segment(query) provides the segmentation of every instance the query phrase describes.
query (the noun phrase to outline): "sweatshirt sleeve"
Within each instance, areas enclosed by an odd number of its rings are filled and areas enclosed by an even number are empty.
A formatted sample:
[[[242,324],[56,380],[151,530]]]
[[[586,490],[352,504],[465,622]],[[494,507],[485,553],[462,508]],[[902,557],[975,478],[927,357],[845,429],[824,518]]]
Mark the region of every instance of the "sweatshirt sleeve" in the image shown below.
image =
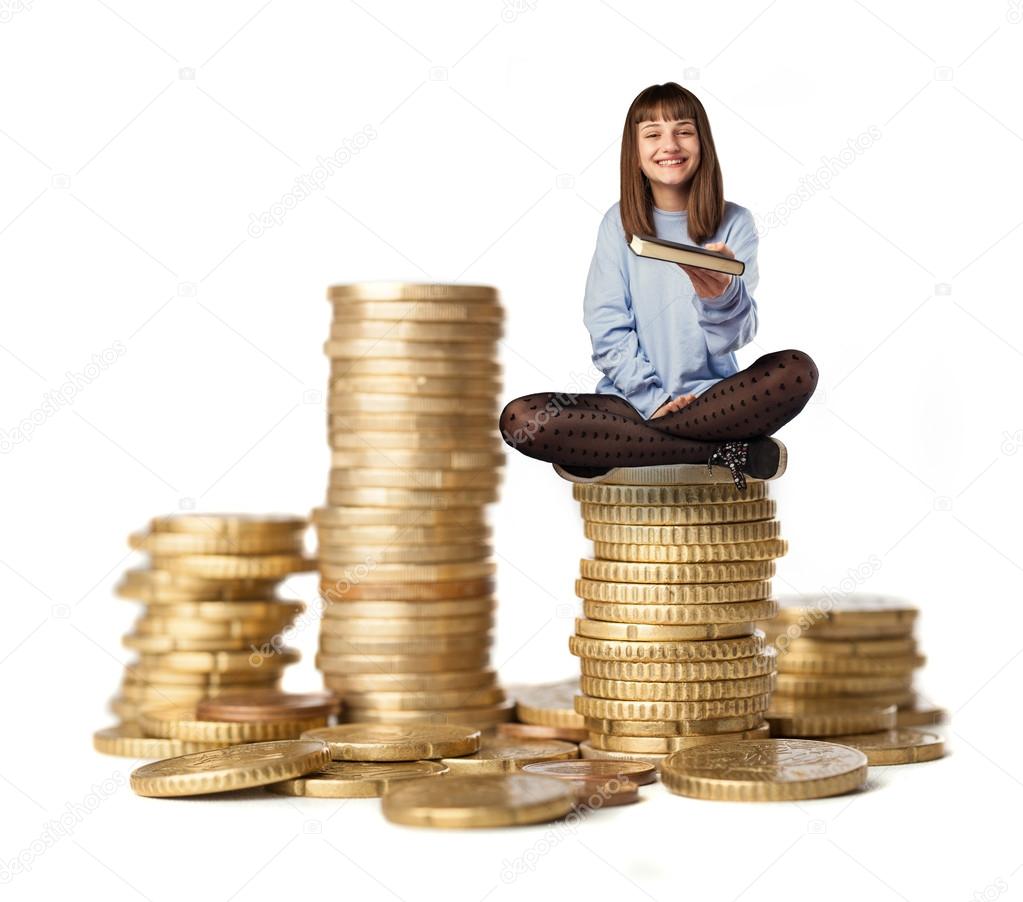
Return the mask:
[[[710,354],[719,355],[735,351],[749,343],[756,335],[758,328],[758,310],[753,295],[759,280],[757,253],[759,240],[752,214],[744,209],[725,238],[725,243],[745,265],[744,276],[734,276],[725,291],[715,298],[701,298],[697,295],[692,298],[699,322],[703,330]]]
[[[600,224],[596,246],[587,277],[584,299],[584,322],[591,338],[593,364],[608,377],[634,407],[647,419],[670,397],[639,341],[621,251],[624,247],[622,236],[617,234],[612,216],[606,215]]]

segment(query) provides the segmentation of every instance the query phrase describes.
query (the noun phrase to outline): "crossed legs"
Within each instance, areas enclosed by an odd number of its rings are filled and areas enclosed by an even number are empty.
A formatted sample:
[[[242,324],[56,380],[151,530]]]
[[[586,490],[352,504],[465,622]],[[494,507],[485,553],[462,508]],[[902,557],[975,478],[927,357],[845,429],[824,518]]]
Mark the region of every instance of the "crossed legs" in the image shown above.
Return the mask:
[[[570,394],[544,392],[517,398],[507,404],[500,417],[501,435],[507,444],[530,457],[566,466],[599,468],[680,463],[705,463],[722,442],[771,435],[801,411],[817,386],[818,371],[812,359],[803,351],[790,349],[764,354],[748,367],[716,383],[688,405],[656,419],[646,420],[628,401],[611,394]]]

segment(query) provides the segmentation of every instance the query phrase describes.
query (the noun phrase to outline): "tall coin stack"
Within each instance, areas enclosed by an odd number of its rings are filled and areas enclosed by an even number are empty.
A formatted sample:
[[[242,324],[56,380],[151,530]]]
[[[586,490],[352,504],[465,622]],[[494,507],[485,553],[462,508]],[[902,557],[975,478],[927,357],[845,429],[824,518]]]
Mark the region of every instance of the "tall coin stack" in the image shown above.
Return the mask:
[[[122,637],[124,646],[138,653],[138,660],[127,666],[118,695],[111,700],[111,709],[121,720],[119,737],[131,739],[145,709],[173,705],[191,705],[223,693],[277,688],[284,667],[298,659],[298,652],[282,646],[280,635],[304,608],[301,603],[276,598],[278,583],[289,574],[311,568],[312,563],[302,555],[305,519],[287,516],[188,514],[153,518],[147,530],[131,534],[129,545],[150,555],[150,567],[127,570],[116,589],[118,596],[143,603],[144,609],[130,633]]]
[[[594,541],[594,559],[583,559],[575,593],[582,599],[582,612],[568,646],[581,660],[580,694],[575,699],[575,710],[584,716],[589,739],[580,746],[584,757],[631,757],[660,764],[669,753],[718,740],[763,738],[769,731],[763,719],[774,683],[775,657],[754,622],[773,616],[778,606],[770,595],[776,560],[787,550],[766,481],[747,478],[746,492],[739,493],[727,472],[696,465],[617,468],[595,479],[581,479],[556,466],[558,474],[574,482],[573,495],[581,504],[586,536]]]
[[[773,736],[831,736],[941,723],[945,712],[918,698],[913,686],[915,671],[925,663],[913,635],[919,609],[906,600],[882,595],[855,593],[834,597],[830,595],[781,595],[777,616],[760,624],[778,653],[778,682],[769,713]]]
[[[477,285],[358,283],[330,287],[334,323],[325,350],[331,362],[328,427],[332,456],[327,505],[315,511],[324,612],[317,661],[327,688],[343,697],[345,717],[349,722],[452,723],[488,728],[511,717],[514,704],[507,700],[489,663],[495,607],[494,565],[485,505],[496,500],[504,457],[497,429],[500,382],[497,343],[502,334],[503,312],[496,289]]]

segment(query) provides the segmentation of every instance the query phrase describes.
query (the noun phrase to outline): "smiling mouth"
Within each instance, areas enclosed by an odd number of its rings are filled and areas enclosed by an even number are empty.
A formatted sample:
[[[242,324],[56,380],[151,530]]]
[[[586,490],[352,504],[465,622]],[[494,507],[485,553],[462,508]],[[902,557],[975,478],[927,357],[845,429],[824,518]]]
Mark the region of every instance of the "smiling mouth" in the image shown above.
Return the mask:
[[[657,165],[663,168],[679,167],[684,165],[688,162],[688,158],[681,160],[676,159],[657,161]]]

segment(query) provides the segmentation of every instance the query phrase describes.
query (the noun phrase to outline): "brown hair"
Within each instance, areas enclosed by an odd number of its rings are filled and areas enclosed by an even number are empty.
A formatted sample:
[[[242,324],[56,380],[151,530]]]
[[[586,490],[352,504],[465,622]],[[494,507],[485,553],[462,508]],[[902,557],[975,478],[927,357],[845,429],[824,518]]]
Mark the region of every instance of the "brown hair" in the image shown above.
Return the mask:
[[[723,181],[706,111],[698,98],[688,90],[674,82],[647,87],[633,100],[625,119],[621,149],[621,184],[620,213],[627,243],[636,234],[656,235],[653,223],[653,200],[648,177],[642,172],[637,147],[637,128],[640,122],[661,119],[670,122],[688,118],[694,121],[700,144],[700,163],[691,180],[688,204],[688,229],[691,240],[704,244],[717,230],[724,213]]]

